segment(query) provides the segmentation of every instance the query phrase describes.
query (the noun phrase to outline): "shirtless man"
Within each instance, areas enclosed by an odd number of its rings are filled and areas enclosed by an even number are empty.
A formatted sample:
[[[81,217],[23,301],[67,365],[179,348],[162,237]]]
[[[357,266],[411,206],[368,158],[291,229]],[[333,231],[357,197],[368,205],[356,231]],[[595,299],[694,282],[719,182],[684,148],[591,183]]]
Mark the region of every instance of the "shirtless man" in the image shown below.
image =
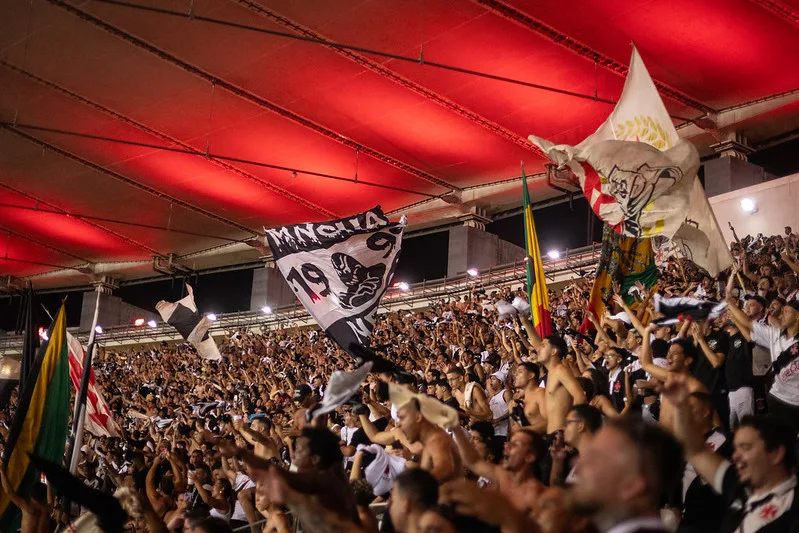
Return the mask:
[[[539,370],[536,364],[530,363],[523,363],[518,366],[514,375],[514,388],[520,396],[523,402],[524,414],[529,424],[530,429],[542,435],[546,434],[547,427],[546,410],[546,393],[545,389],[539,386]]]
[[[234,415],[232,423],[234,429],[250,444],[254,446],[254,451],[255,455],[267,460],[274,458],[278,459],[280,458],[278,446],[269,433],[271,429],[268,420],[261,418],[257,418],[253,420],[249,427],[245,425],[242,416]]]
[[[530,342],[537,354],[536,363],[547,368],[546,395],[546,405],[547,434],[551,435],[564,428],[567,414],[573,405],[584,404],[586,400],[584,391],[568,367],[563,364],[562,359],[568,351],[565,341],[557,335],[550,335],[543,339],[538,334],[527,317],[522,315],[521,320]]]
[[[433,475],[440,484],[463,476],[463,467],[460,456],[452,441],[444,430],[424,418],[417,400],[413,399],[396,409],[399,421],[398,425],[409,441],[422,443],[422,449],[420,467]]]
[[[694,359],[696,348],[691,340],[679,338],[672,342],[666,357],[668,367],[664,369],[654,364],[650,342],[651,335],[658,327],[651,323],[645,329],[643,337],[640,361],[642,369],[652,376],[657,381],[665,383],[669,375],[677,374],[684,375],[690,393],[707,391],[703,384],[691,375],[690,366]],[[659,424],[669,431],[674,431],[674,407],[668,402],[661,401]]]
[[[12,489],[5,473],[4,469],[0,466],[0,481],[2,484],[3,491],[9,498],[11,502],[21,510],[22,518],[20,533],[48,533],[50,530],[50,507],[47,503],[47,498],[46,487],[40,483],[36,483],[32,491],[30,501],[26,500],[20,496]]]
[[[477,383],[467,383],[463,369],[456,367],[448,369],[447,376],[447,380],[452,389],[452,393],[458,402],[462,410],[475,420],[492,420],[492,416],[488,401],[484,389]]]
[[[545,453],[545,444],[542,436],[527,428],[516,430],[505,445],[501,464],[493,464],[481,458],[471,443],[465,431],[458,427],[452,428],[455,442],[466,466],[475,474],[497,484],[499,492],[503,494],[517,510],[528,515],[533,508],[538,497],[546,488],[534,475],[534,468]]]

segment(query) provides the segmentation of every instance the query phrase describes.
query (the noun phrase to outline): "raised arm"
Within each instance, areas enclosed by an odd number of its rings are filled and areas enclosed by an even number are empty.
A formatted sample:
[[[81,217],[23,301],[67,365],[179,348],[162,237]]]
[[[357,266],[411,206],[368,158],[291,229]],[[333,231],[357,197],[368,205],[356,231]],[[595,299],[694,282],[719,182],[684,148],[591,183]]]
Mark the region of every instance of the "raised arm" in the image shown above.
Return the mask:
[[[643,324],[640,320],[636,313],[631,310],[620,295],[614,293],[613,300],[616,304],[620,306],[628,316],[633,326],[639,334],[643,336],[645,328]],[[645,304],[641,304],[645,309]]]
[[[705,337],[702,333],[701,328],[698,323],[693,322],[690,327],[692,336],[702,350],[705,356],[714,368],[718,368],[723,364],[726,354],[714,352],[710,347]]]
[[[187,483],[187,479],[185,469],[183,464],[174,454],[170,453],[168,460],[173,474],[175,491],[179,494],[185,492]]]
[[[150,504],[154,507],[160,507],[161,503],[161,498],[157,491],[155,484],[155,478],[156,472],[163,459],[159,454],[155,459],[148,472],[145,482],[146,494]]]
[[[642,335],[642,345],[640,357],[642,368],[652,376],[660,381],[664,382],[669,374],[668,371],[659,367],[653,363],[650,336],[655,327],[653,324],[649,324]]]
[[[31,513],[31,507],[28,501],[23,498],[16,493],[11,486],[7,478],[4,468],[0,467],[0,481],[4,492],[8,496],[12,503],[25,513]]]
[[[540,348],[542,341],[541,337],[540,337],[530,321],[530,319],[524,314],[520,314],[519,317],[521,323],[527,335],[527,337],[532,347],[537,350]]]
[[[726,300],[728,304],[728,310],[730,317],[736,325],[736,326],[747,339],[751,339],[752,321],[738,306],[737,300],[728,294]]]
[[[459,452],[467,468],[477,475],[493,481],[497,481],[497,470],[499,466],[490,463],[481,458],[471,443],[464,428],[458,426],[450,428]]]
[[[360,419],[364,431],[371,442],[385,446],[392,444],[396,439],[390,431],[380,431],[372,422],[367,415],[359,415],[359,421]]]

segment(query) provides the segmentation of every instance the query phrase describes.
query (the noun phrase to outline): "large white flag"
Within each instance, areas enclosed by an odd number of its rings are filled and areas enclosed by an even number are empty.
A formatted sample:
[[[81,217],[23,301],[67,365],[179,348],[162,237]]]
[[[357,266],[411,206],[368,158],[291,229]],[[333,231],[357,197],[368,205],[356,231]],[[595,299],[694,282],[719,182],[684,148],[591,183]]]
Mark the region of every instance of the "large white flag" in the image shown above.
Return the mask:
[[[353,344],[368,345],[370,334],[374,327],[374,317],[381,298],[389,285],[398,261],[405,223],[390,223],[378,206],[368,211],[339,220],[316,223],[307,223],[266,230],[266,237],[277,266],[296,295],[316,321],[341,347],[357,357],[349,347]]]
[[[630,67],[620,100],[607,120],[590,136],[576,146],[556,145],[534,136],[528,138],[544,150],[561,168],[569,168],[579,180],[585,195],[596,214],[620,234],[638,237],[666,236],[674,240],[685,255],[714,275],[731,264],[731,258],[697,175],[699,160],[697,152],[690,142],[680,139],[654,84],[637,50],[633,49]]]
[[[90,367],[89,381],[87,390],[85,428],[91,435],[118,437],[122,434],[104,398],[102,389],[96,382],[94,370]],[[71,380],[76,392],[80,389],[83,371],[85,352],[80,342],[67,331],[67,338],[69,361],[69,372]]]

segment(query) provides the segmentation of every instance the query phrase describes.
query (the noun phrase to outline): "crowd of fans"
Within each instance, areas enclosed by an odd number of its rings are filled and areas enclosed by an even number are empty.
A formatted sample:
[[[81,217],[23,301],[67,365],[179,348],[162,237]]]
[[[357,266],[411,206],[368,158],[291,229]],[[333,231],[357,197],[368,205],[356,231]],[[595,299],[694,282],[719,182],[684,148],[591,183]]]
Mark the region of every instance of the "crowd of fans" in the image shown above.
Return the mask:
[[[156,345],[118,351],[99,349],[94,370],[123,434],[117,437],[86,437],[78,470],[84,484],[110,494],[123,486],[140,494],[142,516],[126,524],[129,531],[226,532],[236,529],[253,532],[375,532],[523,531],[552,533],[662,531],[699,532],[799,532],[799,499],[796,494],[796,437],[799,430],[799,260],[799,237],[786,227],[784,236],[743,238],[731,244],[737,264],[714,279],[686,261],[673,260],[662,266],[657,286],[634,289],[637,301],[629,306],[617,292],[599,317],[587,312],[591,280],[575,280],[549,295],[555,334],[542,339],[524,314],[499,317],[496,303],[525,297],[523,287],[474,287],[469,293],[446,299],[423,311],[398,311],[379,317],[372,338],[373,350],[403,371],[370,375],[354,398],[330,414],[313,417],[334,370],[354,370],[355,362],[319,330],[292,328],[266,332],[232,331],[220,342],[221,362],[202,361],[188,345]],[[663,296],[726,301],[730,308],[717,319],[653,325],[655,292]],[[24,511],[23,531],[52,531],[56,524],[72,524],[82,512],[78,505],[64,506],[39,486],[30,500],[13,500]],[[458,411],[454,420],[429,407],[431,396]],[[404,391],[402,404],[390,403],[389,388]],[[7,427],[15,405],[12,398],[0,425]]]

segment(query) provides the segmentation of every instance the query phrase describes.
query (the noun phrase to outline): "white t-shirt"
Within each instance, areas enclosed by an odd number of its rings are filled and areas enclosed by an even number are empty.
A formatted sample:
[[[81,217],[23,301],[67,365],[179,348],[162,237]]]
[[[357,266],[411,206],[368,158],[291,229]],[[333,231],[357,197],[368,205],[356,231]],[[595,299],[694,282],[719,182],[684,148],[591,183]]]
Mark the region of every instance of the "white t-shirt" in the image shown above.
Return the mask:
[[[751,340],[757,344],[769,349],[772,363],[786,350],[793,348],[797,353],[797,357],[789,364],[782,368],[775,378],[774,383],[769,392],[777,399],[793,406],[799,406],[799,347],[796,338],[788,338],[777,328],[755,322],[752,325]]]

